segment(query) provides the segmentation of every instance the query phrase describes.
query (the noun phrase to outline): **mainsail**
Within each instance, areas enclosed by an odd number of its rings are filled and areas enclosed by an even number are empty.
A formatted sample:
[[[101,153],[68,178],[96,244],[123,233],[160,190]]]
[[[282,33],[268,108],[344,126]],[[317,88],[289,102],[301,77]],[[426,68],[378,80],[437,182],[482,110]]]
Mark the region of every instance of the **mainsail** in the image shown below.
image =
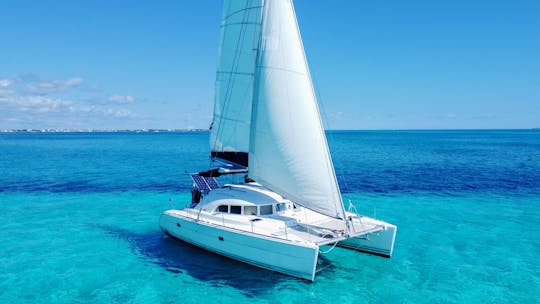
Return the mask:
[[[254,78],[257,49],[260,40],[262,0],[225,0],[221,25],[221,37],[216,82],[214,112],[210,140],[211,154],[216,156],[241,165],[247,166],[247,154],[249,147],[250,126]]]
[[[273,0],[257,1],[225,0],[222,33],[213,127],[211,137],[211,147],[213,155],[226,157],[227,152],[249,152],[249,176],[263,185],[302,206],[332,217],[344,218],[344,209],[319,112],[317,102],[307,64],[293,6],[291,0]]]

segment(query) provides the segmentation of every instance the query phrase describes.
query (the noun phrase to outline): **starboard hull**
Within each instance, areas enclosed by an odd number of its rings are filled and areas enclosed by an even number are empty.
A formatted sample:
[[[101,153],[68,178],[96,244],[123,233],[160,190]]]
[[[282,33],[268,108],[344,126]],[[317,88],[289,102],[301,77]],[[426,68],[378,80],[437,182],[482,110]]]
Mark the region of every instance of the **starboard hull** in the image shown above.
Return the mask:
[[[259,267],[308,280],[314,281],[319,250],[318,246],[307,244],[297,244],[243,231],[239,231],[202,222],[176,214],[169,214],[165,211],[160,218],[160,226],[163,231],[171,236],[209,251],[243,262]]]
[[[397,229],[395,225],[384,223],[384,230],[379,231],[355,237],[351,237],[338,243],[337,246],[356,250],[369,253],[378,255],[390,258],[392,256],[394,245]]]

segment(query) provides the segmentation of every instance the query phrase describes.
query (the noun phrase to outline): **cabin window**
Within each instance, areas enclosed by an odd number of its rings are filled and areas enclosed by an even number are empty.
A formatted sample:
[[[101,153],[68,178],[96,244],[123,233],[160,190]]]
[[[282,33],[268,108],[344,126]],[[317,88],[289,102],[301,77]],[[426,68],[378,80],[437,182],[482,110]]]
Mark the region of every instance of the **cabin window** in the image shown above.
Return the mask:
[[[260,215],[269,215],[273,213],[272,206],[273,205],[262,205],[264,206],[260,206]]]
[[[247,215],[257,215],[257,207],[255,206],[244,206],[244,213],[242,214]]]
[[[230,208],[230,213],[233,214],[241,214],[241,206],[235,206],[231,205]]]
[[[286,206],[285,203],[278,203],[280,204],[276,204],[276,212],[286,211],[284,210],[286,210]]]
[[[228,205],[221,205],[219,206],[218,206],[216,210],[217,212],[221,212],[228,213]]]

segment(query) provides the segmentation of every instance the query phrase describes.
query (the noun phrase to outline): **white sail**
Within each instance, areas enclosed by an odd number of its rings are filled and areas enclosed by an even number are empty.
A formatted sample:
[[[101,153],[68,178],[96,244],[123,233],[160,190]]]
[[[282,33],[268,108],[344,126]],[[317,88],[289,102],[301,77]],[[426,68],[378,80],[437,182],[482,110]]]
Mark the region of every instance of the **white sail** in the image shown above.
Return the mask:
[[[223,13],[221,25],[221,35],[216,82],[216,86],[213,121],[211,129],[210,145],[212,153],[229,152],[248,152],[249,144],[252,96],[257,48],[260,38],[262,0],[225,0],[223,6]]]
[[[332,217],[344,218],[344,211],[341,197],[322,124],[320,118],[317,102],[307,64],[293,6],[291,0],[267,0],[264,4],[262,20],[262,39],[259,49],[251,124],[251,130],[249,154],[249,168],[250,176],[263,185],[305,207]]]

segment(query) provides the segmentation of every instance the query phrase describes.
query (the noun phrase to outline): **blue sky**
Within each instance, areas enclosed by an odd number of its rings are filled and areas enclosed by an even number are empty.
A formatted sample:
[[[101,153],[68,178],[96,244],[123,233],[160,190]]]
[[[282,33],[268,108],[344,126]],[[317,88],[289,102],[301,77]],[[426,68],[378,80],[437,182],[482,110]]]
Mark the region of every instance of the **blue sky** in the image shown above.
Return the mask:
[[[313,78],[319,95],[326,127],[332,129],[422,129],[525,128],[540,127],[540,1],[423,1],[295,0],[295,6]],[[6,1],[0,0],[0,128],[207,128],[211,121],[220,19],[222,1]]]

